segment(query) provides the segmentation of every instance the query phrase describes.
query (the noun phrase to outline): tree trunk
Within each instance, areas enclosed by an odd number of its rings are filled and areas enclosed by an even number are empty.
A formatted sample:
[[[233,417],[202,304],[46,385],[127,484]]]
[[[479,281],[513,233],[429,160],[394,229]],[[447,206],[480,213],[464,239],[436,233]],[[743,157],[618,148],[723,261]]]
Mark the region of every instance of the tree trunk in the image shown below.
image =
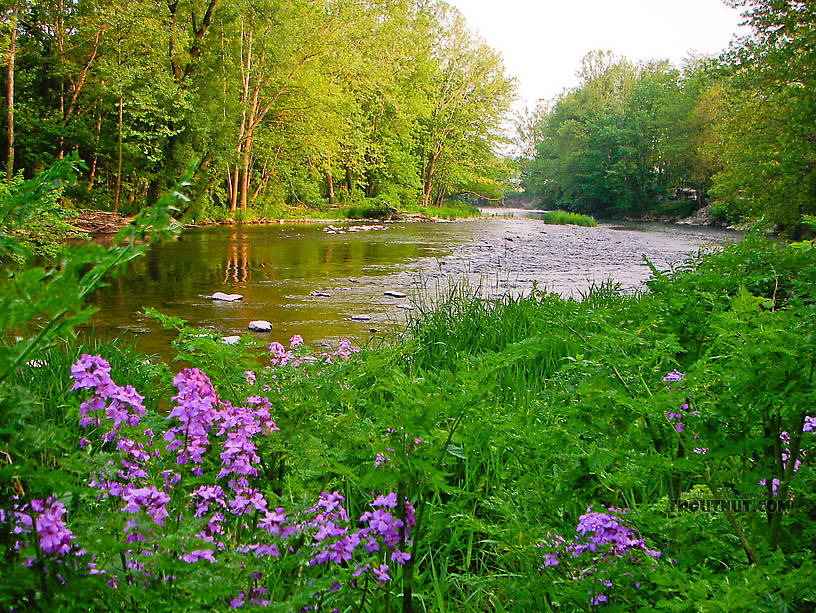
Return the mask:
[[[326,180],[327,188],[329,203],[332,206],[336,204],[335,193],[334,188],[333,177],[330,169],[326,171]]]
[[[237,207],[237,202],[239,186],[239,166],[236,162],[234,170],[233,175],[230,181],[231,183],[230,212],[234,213]]]
[[[425,207],[429,206],[430,202],[430,195],[431,195],[436,162],[439,154],[436,152],[431,155],[427,166],[423,183],[423,189],[422,206]]]
[[[121,190],[121,180],[123,160],[123,145],[122,141],[123,119],[123,99],[120,92],[118,103],[117,136],[117,167],[114,202],[113,211],[117,213]]]
[[[57,26],[56,33],[57,37],[58,59],[57,65],[61,71],[64,61],[64,35],[63,12],[63,0],[58,0],[57,7]],[[64,117],[65,109],[65,83],[64,79],[60,74],[59,79],[59,111],[60,117]],[[64,141],[61,131],[58,141],[58,151],[57,158],[62,160],[64,153],[63,149]]]
[[[349,195],[353,194],[354,184],[352,172],[349,166],[345,166],[345,173],[346,187]]]
[[[240,195],[240,208],[246,211],[248,199],[249,179],[249,170],[252,138],[248,135],[244,148],[242,164],[243,168],[243,173],[241,178]]]
[[[247,105],[249,97],[249,90],[250,74],[252,66],[252,56],[253,34],[251,29],[247,37],[244,31],[243,19],[241,25],[241,45],[240,50],[242,62],[242,89],[240,102],[242,111],[241,123],[239,129],[236,151],[239,160],[245,158],[248,144],[246,140],[247,124]],[[236,162],[233,178],[233,186],[230,201],[230,212],[236,212],[240,192],[242,198],[246,198],[246,191],[242,189],[243,182],[239,180],[241,176],[239,164]],[[244,43],[245,39],[247,44],[246,56],[244,59]]]
[[[123,150],[122,142],[123,122],[123,95],[121,83],[119,89],[117,126],[117,168],[115,190],[113,212],[117,212],[121,193]],[[120,71],[122,70],[121,36],[118,41],[117,52],[117,60]]]
[[[102,119],[102,114],[101,111],[97,115],[96,132],[94,144],[94,153],[89,175],[89,179],[87,189],[87,191],[91,191],[94,185],[96,171],[98,160],[98,152],[101,133]],[[101,107],[101,100],[100,105]]]
[[[13,174],[14,160],[14,73],[16,50],[17,3],[16,0],[12,4],[11,27],[7,73],[7,115],[8,119],[7,132],[7,150],[6,181],[10,181]]]

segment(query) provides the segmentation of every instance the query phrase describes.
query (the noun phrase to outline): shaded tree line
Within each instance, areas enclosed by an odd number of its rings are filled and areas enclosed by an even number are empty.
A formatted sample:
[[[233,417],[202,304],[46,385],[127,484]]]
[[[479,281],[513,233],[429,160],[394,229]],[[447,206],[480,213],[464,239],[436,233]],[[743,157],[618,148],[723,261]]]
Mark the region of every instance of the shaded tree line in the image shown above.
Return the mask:
[[[68,196],[104,208],[132,210],[157,198],[193,160],[199,160],[192,206],[229,215],[241,210],[290,205],[315,207],[367,199],[432,204],[460,193],[474,192],[489,197],[502,194],[510,170],[493,153],[501,121],[512,99],[514,84],[505,74],[500,55],[471,33],[457,11],[442,1],[378,0],[135,0],[125,3],[108,0],[5,0],[0,12],[7,125],[4,145],[6,180],[21,172],[27,177],[74,151],[86,162],[83,185]]]

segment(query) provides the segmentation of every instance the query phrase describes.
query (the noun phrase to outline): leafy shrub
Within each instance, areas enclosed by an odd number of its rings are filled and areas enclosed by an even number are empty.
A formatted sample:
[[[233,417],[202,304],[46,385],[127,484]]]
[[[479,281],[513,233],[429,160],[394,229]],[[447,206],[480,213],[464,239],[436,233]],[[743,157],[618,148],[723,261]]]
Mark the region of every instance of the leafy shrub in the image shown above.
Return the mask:
[[[597,223],[593,217],[559,210],[549,211],[541,215],[540,218],[544,223],[559,225],[575,225],[591,227],[596,227]]]

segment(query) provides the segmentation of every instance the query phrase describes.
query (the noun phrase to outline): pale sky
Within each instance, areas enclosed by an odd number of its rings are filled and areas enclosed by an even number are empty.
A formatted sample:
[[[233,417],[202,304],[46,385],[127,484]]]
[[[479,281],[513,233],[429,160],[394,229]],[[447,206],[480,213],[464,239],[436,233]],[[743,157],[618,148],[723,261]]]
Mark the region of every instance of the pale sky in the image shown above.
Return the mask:
[[[518,79],[519,100],[514,107],[521,110],[526,105],[532,108],[539,99],[550,100],[564,89],[577,84],[576,72],[584,55],[593,50],[610,50],[633,61],[667,59],[678,65],[691,51],[709,55],[717,55],[726,48],[736,33],[745,34],[739,27],[741,20],[739,11],[725,6],[721,0],[447,0],[464,14],[470,27],[503,55],[507,72]]]

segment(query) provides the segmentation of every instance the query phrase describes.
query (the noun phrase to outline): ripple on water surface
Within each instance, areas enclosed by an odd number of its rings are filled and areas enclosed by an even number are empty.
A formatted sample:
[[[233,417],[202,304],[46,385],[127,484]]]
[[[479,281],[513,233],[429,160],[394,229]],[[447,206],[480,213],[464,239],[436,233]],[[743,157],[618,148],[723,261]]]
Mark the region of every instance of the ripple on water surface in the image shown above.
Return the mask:
[[[502,291],[528,293],[534,285],[566,295],[576,295],[592,283],[610,279],[629,290],[640,286],[650,275],[643,256],[663,270],[681,262],[689,253],[738,239],[738,233],[666,224],[601,224],[596,228],[547,225],[531,218],[478,218],[453,224],[395,223],[377,231],[328,235],[320,224],[197,228],[186,231],[180,240],[152,246],[145,256],[131,263],[126,274],[115,278],[91,299],[100,310],[93,319],[95,333],[112,336],[136,334],[144,351],[171,358],[169,343],[173,336],[140,312],[149,305],[166,314],[183,318],[196,327],[211,326],[222,335],[245,334],[250,320],[267,320],[273,324],[273,332],[257,335],[264,340],[283,340],[300,333],[308,343],[347,337],[363,344],[373,333],[399,329],[410,311],[403,307],[425,292],[431,293],[453,281],[464,279],[490,289],[491,296]],[[241,302],[219,303],[203,298],[215,291],[244,294]],[[408,299],[385,296],[389,290],[407,294]],[[349,321],[353,315],[370,315],[370,321]]]

